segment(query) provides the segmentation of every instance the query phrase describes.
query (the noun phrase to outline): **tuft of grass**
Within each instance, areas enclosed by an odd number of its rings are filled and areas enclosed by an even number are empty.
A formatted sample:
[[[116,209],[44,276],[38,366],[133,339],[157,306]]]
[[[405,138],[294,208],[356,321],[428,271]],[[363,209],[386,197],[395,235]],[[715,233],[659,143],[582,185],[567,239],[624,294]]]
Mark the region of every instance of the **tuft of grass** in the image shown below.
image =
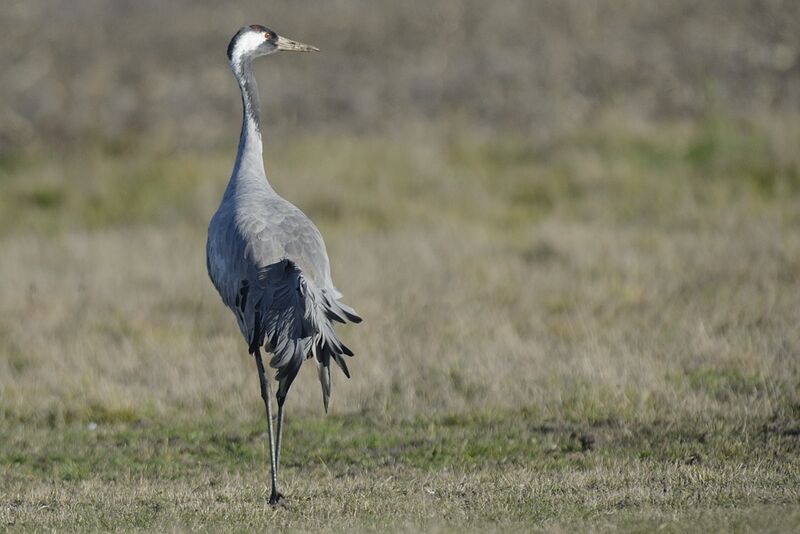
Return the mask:
[[[46,188],[32,191],[28,194],[28,202],[34,207],[42,209],[53,209],[59,207],[63,201],[63,190]]]

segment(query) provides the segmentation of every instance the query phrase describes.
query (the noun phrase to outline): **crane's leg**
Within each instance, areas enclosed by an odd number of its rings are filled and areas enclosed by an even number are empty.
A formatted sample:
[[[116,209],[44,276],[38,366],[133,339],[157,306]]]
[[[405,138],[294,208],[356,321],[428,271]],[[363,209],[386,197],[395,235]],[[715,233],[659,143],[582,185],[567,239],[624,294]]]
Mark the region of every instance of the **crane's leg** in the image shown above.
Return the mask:
[[[280,503],[282,496],[277,490],[277,460],[273,437],[272,410],[270,390],[270,385],[267,379],[259,348],[255,350],[255,356],[257,367],[258,367],[261,395],[265,405],[267,417],[271,470],[271,484],[272,486],[270,500],[270,504],[274,506]]]
[[[283,403],[279,398],[278,403],[277,433],[276,436],[276,467],[279,471],[280,463],[280,457],[282,437],[283,417]]]

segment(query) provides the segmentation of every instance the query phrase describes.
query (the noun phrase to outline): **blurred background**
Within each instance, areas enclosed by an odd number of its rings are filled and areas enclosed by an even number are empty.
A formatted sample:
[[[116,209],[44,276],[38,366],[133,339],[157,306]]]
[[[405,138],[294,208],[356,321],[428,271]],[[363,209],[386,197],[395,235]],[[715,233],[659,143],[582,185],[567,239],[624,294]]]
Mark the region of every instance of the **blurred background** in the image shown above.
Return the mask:
[[[540,138],[582,127],[608,112],[639,123],[702,118],[713,112],[744,119],[797,113],[800,106],[800,5],[789,0],[729,0],[650,2],[619,0],[534,1],[506,0],[499,5],[471,0],[438,0],[422,4],[381,1],[279,2],[141,1],[11,1],[3,4],[0,37],[4,53],[0,61],[0,149],[5,154],[22,149],[46,149],[90,143],[123,144],[147,138],[159,147],[202,149],[236,142],[240,102],[224,56],[227,43],[236,28],[259,20],[284,34],[319,45],[324,53],[315,57],[275,57],[257,67],[268,122],[294,131],[333,132],[395,131],[403,123],[450,123],[500,134],[511,131]]]
[[[293,2],[5,1],[0,22],[0,229],[3,251],[0,337],[3,408],[10,420],[84,421],[189,416],[261,417],[253,369],[232,319],[213,291],[204,269],[205,230],[232,168],[241,120],[240,97],[224,56],[229,39],[242,24],[259,23],[324,50],[319,55],[279,54],[255,62],[263,103],[266,166],[275,188],[309,214],[326,236],[336,282],[367,321],[343,336],[356,351],[353,381],[334,385],[334,409],[403,418],[420,414],[515,409],[554,418],[630,417],[648,420],[676,413],[734,413],[760,391],[765,415],[796,396],[800,194],[800,3],[786,0],[565,1]],[[314,372],[303,375],[292,411],[319,413]]]

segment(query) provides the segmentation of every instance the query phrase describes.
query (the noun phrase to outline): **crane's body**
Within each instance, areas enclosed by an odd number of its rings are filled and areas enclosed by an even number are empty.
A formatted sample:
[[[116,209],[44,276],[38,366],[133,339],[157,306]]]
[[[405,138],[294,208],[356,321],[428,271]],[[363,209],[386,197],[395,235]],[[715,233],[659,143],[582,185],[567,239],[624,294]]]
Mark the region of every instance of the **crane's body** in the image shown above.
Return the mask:
[[[335,335],[332,322],[361,322],[356,312],[339,301],[342,295],[333,285],[327,253],[321,233],[302,211],[276,193],[269,184],[263,165],[261,127],[257,88],[250,64],[252,58],[279,50],[311,51],[315,48],[282,38],[264,26],[251,26],[240,29],[228,46],[228,58],[241,90],[243,105],[243,122],[235,165],[220,205],[209,224],[207,247],[207,265],[210,278],[226,306],[231,309],[258,367],[261,390],[267,412],[272,474],[271,504],[276,504],[283,498],[277,490],[277,477],[284,403],[289,389],[304,359],[315,357],[326,411],[330,394],[330,360],[335,361],[349,378],[349,372],[343,358],[353,354]],[[273,354],[269,365],[277,370],[278,390],[277,439],[273,442],[270,384],[261,359],[261,347]]]

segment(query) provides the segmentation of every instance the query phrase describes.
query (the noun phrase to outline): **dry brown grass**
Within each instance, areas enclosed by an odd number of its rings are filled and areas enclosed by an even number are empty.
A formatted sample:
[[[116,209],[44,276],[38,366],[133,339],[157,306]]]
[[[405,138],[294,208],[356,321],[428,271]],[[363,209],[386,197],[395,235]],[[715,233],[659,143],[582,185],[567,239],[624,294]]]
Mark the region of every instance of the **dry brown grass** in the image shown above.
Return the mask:
[[[295,507],[281,516],[260,504],[264,443],[256,374],[235,326],[207,280],[203,259],[206,221],[223,186],[230,154],[89,153],[62,160],[17,159],[4,169],[5,222],[0,267],[0,390],[5,442],[3,516],[10,524],[57,528],[245,528],[265,525],[342,529],[352,520],[361,528],[498,523],[509,527],[581,528],[613,513],[605,528],[787,526],[798,511],[795,506],[774,517],[775,508],[798,502],[798,329],[800,250],[797,155],[781,148],[793,131],[749,130],[736,122],[714,121],[704,126],[636,130],[613,123],[545,145],[511,137],[502,140],[416,129],[403,139],[311,136],[269,145],[267,157],[276,187],[312,215],[325,234],[337,283],[367,320],[343,334],[356,351],[350,382],[336,376],[331,417],[323,419],[316,375],[305,368],[290,396],[285,476]]]
[[[312,139],[268,154],[278,188],[316,218],[327,238],[337,282],[368,321],[345,335],[359,351],[353,365],[359,380],[334,385],[334,410],[344,413],[370,411],[393,417],[529,406],[544,418],[622,417],[640,420],[737,412],[769,415],[796,384],[796,311],[800,306],[796,275],[800,254],[793,194],[762,191],[758,176],[706,176],[714,168],[691,169],[690,163],[638,161],[651,149],[684,153],[694,141],[677,131],[665,147],[641,148],[642,138],[617,141],[617,147],[593,146],[594,140],[572,140],[541,161],[534,147],[512,141],[502,144],[430,137],[404,146],[390,141]],[[158,181],[127,175],[140,156],[96,157],[52,192],[60,204],[41,206],[28,189],[40,170],[8,180],[8,188],[34,207],[9,199],[10,216],[46,229],[48,216],[59,218],[66,229],[32,235],[21,227],[4,237],[3,338],[8,351],[5,394],[8,414],[18,418],[96,406],[154,416],[183,414],[192,417],[216,410],[228,417],[249,417],[259,400],[253,394],[251,362],[207,279],[203,258],[206,220],[224,180],[225,155],[158,175]],[[295,412],[319,411],[314,373],[303,373],[290,407]],[[684,378],[709,372],[744,385],[740,395],[720,396]],[[68,190],[70,179],[96,180],[108,191],[88,200]],[[153,203],[146,187],[174,197]],[[96,204],[111,205],[83,221],[82,214]],[[114,202],[126,205],[124,219],[118,222]],[[193,185],[184,191],[161,181]],[[774,188],[795,187],[788,177]],[[145,220],[164,220],[157,228]]]
[[[373,531],[391,525],[393,530],[408,531],[537,531],[571,532],[575,529],[610,532],[619,530],[680,532],[705,530],[714,532],[763,530],[768,524],[785,531],[792,530],[800,516],[795,508],[774,504],[761,504],[725,509],[730,500],[773,501],[776,491],[765,492],[758,482],[765,475],[760,469],[645,467],[637,463],[611,462],[605,467],[554,475],[526,468],[502,467],[474,476],[445,470],[423,475],[400,468],[373,469],[370,479],[362,475],[338,477],[321,468],[304,469],[301,477],[290,468],[288,483],[297,494],[292,510],[275,510],[265,504],[260,473],[227,474],[220,478],[199,475],[188,480],[136,480],[122,491],[110,491],[109,484],[94,479],[65,486],[37,483],[26,491],[25,501],[41,504],[37,507],[24,505],[0,511],[0,519],[13,517],[19,525],[39,525],[57,529],[67,526],[83,531],[116,529],[123,525],[148,529],[226,531],[274,529],[298,531],[311,529],[324,532]],[[707,509],[694,504],[698,497],[707,502],[719,501],[718,505]],[[797,500],[797,494],[786,491],[786,500]],[[776,478],[779,483],[792,484],[796,480]],[[580,512],[589,513],[593,520],[581,519]],[[672,509],[689,510],[677,514]]]

